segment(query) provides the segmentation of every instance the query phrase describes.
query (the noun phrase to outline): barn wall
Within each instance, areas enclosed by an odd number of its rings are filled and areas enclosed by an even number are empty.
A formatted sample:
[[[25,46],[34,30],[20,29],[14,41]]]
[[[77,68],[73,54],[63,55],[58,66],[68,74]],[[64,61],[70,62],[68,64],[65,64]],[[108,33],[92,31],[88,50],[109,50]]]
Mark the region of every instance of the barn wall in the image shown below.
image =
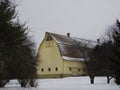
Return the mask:
[[[86,75],[86,66],[84,62],[74,61],[68,60],[64,60],[64,74],[67,75],[79,76],[80,75]]]
[[[62,69],[63,71],[62,66],[62,59],[60,54],[59,49],[56,42],[52,39],[50,42],[46,41],[47,36],[49,36],[49,34],[46,34],[46,35],[43,42],[42,42],[38,51],[38,62],[39,60],[38,65],[38,71],[37,72],[38,76],[51,76],[56,77],[56,75],[60,75],[59,76],[63,73]]]

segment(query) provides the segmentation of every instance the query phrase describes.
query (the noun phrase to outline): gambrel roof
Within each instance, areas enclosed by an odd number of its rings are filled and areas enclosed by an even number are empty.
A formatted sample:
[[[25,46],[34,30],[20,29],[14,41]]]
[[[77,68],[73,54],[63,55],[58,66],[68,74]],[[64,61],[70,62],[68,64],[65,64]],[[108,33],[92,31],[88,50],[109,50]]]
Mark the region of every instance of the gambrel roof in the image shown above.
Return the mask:
[[[97,43],[95,41],[89,40],[78,38],[73,37],[65,35],[63,35],[52,33],[47,32],[50,36],[51,34],[51,37],[55,40],[59,47],[61,54],[62,58],[65,60],[73,60],[80,61],[84,61],[83,54],[83,52],[85,56],[86,54],[86,58],[89,58],[88,53],[93,47],[94,49],[94,47]]]

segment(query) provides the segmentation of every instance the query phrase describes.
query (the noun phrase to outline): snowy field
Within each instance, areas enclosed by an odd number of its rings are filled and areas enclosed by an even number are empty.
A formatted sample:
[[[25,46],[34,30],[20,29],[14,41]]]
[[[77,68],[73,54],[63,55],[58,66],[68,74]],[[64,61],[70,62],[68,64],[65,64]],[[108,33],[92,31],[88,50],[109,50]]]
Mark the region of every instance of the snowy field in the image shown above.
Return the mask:
[[[28,87],[26,88],[21,88],[17,81],[16,80],[12,80],[8,83],[7,84],[4,88],[0,88],[0,90],[120,90],[120,88],[115,84],[113,80],[110,81],[110,84],[107,84],[106,82],[106,78],[104,77],[95,77],[95,84],[90,84],[89,81],[89,77],[66,77],[68,78],[56,79],[42,79],[38,80],[38,86],[35,88]]]

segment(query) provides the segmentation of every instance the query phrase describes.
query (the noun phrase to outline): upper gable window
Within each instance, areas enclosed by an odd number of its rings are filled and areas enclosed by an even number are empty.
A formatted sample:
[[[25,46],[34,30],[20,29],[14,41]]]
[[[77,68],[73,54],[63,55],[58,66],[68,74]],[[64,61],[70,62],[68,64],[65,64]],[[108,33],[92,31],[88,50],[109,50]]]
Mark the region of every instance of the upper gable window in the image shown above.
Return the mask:
[[[46,47],[53,47],[53,40],[51,36],[47,36],[46,39]]]
[[[51,41],[52,39],[51,35],[50,37],[49,35],[46,40],[47,41]]]

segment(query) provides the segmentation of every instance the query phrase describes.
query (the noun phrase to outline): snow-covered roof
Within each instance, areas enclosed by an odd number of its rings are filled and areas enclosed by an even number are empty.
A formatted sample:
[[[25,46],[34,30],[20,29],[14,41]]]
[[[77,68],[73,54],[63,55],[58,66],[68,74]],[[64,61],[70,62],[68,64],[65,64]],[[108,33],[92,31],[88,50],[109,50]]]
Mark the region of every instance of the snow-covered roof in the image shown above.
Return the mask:
[[[83,58],[76,58],[64,56],[61,57],[65,60],[69,60],[80,61],[85,61],[85,59]],[[88,59],[87,58],[87,60],[88,60]]]
[[[58,44],[64,44],[75,45],[84,46],[90,48],[94,48],[94,46],[98,43],[95,41],[89,40],[80,38],[72,37],[68,37],[67,35],[63,35],[52,33],[50,33],[50,34]]]
[[[94,47],[97,43],[95,41],[89,40],[78,38],[73,37],[69,37],[66,35],[62,35],[53,33],[49,33],[52,37],[57,43],[59,47],[61,54],[62,58],[65,60],[73,60],[80,61],[84,61],[83,56],[83,52],[87,59],[88,57],[89,59],[89,55],[88,55],[90,50],[93,48],[94,48]],[[84,47],[84,51],[83,49]]]
[[[49,34],[53,37],[53,39],[59,44],[67,44],[71,45],[75,44],[75,41],[70,37],[65,36],[67,35],[63,35],[52,33]]]
[[[74,39],[75,41],[78,45],[85,47],[83,46],[90,48],[94,48],[97,44],[97,42],[96,41],[88,40],[80,38],[72,37],[73,41]]]

